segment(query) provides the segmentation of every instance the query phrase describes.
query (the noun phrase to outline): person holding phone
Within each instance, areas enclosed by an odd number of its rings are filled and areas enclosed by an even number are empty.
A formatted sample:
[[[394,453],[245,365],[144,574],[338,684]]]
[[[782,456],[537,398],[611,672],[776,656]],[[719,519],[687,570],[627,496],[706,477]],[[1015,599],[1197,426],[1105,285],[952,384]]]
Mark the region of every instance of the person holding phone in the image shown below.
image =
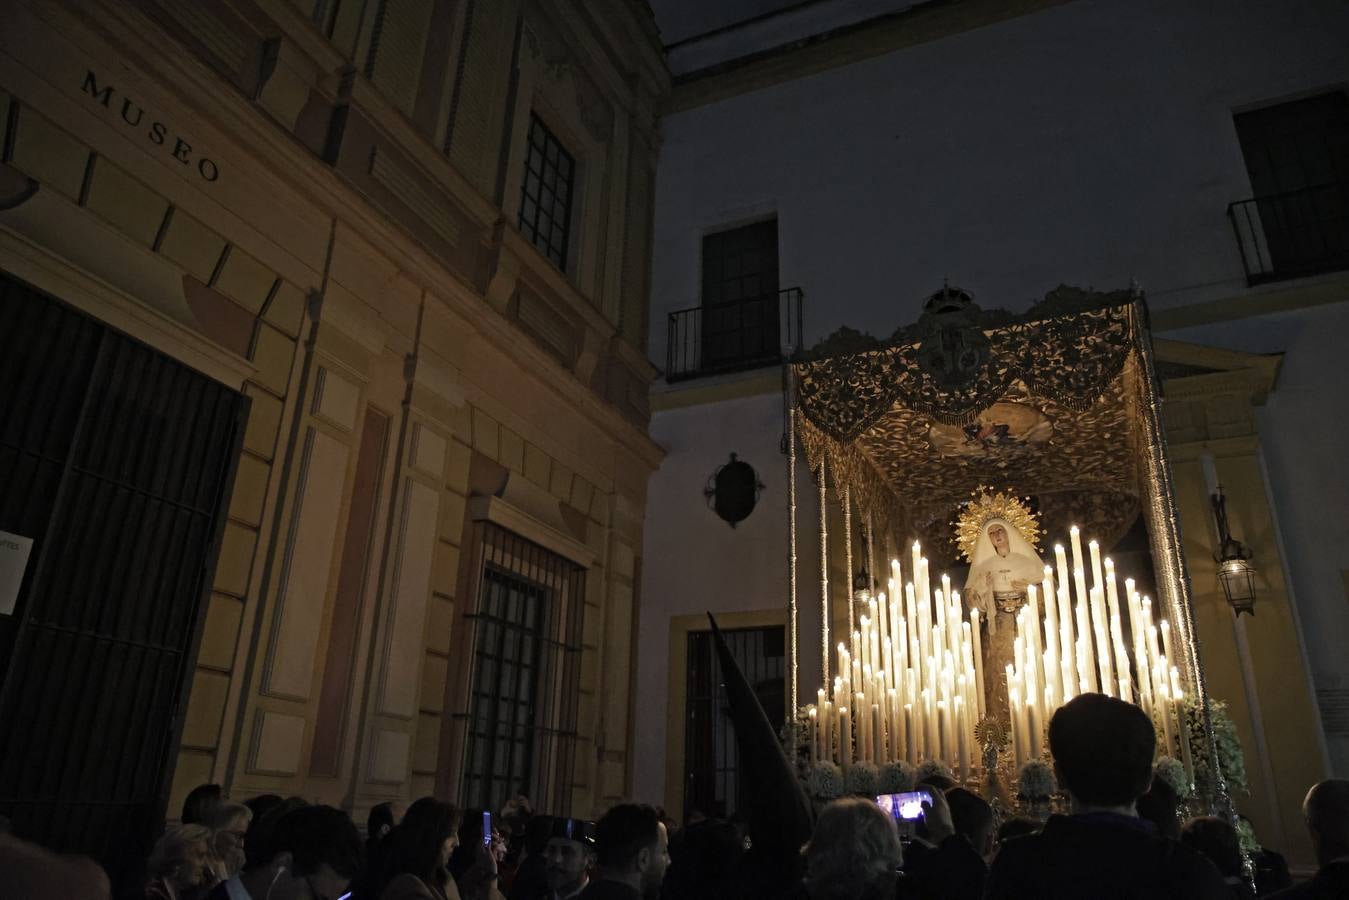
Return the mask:
[[[380,900],[461,900],[461,895],[447,868],[451,855],[460,842],[461,812],[452,805],[427,797],[413,803],[388,839],[391,844],[387,860],[389,879],[379,895]]]
[[[906,846],[905,859],[897,897],[902,898],[942,897],[946,900],[978,900],[982,895],[987,873],[986,857],[992,853],[993,819],[991,805],[971,792],[957,786],[944,791],[934,785],[919,785],[928,798],[922,804],[922,833]]]

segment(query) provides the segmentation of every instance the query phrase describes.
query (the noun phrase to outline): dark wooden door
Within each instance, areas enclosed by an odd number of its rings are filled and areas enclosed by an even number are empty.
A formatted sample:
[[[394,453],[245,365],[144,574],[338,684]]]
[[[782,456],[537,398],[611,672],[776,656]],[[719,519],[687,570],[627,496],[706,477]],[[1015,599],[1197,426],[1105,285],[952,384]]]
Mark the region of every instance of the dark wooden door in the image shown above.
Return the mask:
[[[163,821],[168,785],[202,618],[247,413],[247,398],[0,272],[0,382],[6,389],[0,408],[0,530],[34,540],[13,614],[0,617],[0,813],[12,818],[15,833],[53,848],[93,855],[119,883],[134,875]]]

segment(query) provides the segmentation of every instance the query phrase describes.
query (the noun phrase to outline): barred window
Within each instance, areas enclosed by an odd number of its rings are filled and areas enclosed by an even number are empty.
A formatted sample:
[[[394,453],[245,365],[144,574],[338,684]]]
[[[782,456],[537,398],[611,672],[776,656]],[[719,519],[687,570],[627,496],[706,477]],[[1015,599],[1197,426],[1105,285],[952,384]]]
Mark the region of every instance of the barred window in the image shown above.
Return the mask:
[[[517,791],[526,793],[537,806],[564,814],[569,810],[576,737],[577,700],[585,570],[573,563],[492,523],[480,523],[482,558],[478,611],[469,618],[476,620],[462,799],[464,807],[498,808]]]
[[[537,115],[531,114],[526,162],[519,217],[519,230],[559,269],[566,271],[569,246],[570,224],[575,173],[575,160]]]
[[[709,817],[726,818],[754,801],[740,777],[737,740],[730,716],[722,669],[710,631],[690,631],[687,636],[686,665],[684,792],[684,815],[696,810]],[[722,630],[729,648],[772,723],[782,722],[785,714],[785,628],[778,626]]]

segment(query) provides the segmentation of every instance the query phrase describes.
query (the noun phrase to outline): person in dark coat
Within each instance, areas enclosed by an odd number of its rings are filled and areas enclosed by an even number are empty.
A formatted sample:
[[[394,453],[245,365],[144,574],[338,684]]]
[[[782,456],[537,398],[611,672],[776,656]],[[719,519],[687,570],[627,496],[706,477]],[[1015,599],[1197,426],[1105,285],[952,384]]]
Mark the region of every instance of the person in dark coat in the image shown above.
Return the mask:
[[[1280,900],[1325,900],[1349,897],[1349,780],[1329,779],[1313,786],[1304,801],[1303,809],[1308,829],[1320,868],[1311,880],[1271,895]]]
[[[547,870],[548,863],[545,852],[552,833],[553,817],[545,815],[535,815],[526,822],[523,829],[523,853],[518,860],[516,869],[508,894],[509,900],[539,900],[548,896],[549,890]]]
[[[636,804],[620,804],[607,811],[596,826],[597,875],[579,896],[579,900],[655,900],[659,897],[665,873],[669,865],[668,834],[654,807]]]
[[[546,900],[571,900],[581,894],[588,885],[595,858],[596,826],[593,822],[563,817],[552,819],[548,840],[544,848]]]
[[[1229,886],[1233,900],[1254,900],[1256,893],[1246,879],[1239,838],[1236,830],[1229,821],[1213,816],[1200,816],[1189,820],[1181,830],[1180,842],[1202,854],[1213,863]]]
[[[1154,825],[1137,817],[1135,802],[1149,787],[1157,738],[1151,720],[1138,706],[1101,694],[1086,693],[1075,698],[1055,712],[1049,727],[1049,742],[1058,782],[1070,797],[1073,814],[1052,816],[1039,833],[1011,839],[1003,845],[988,874],[986,898],[1052,897],[1057,898],[1183,898],[1195,900],[1227,898],[1230,892],[1213,864],[1192,850],[1157,835]]]

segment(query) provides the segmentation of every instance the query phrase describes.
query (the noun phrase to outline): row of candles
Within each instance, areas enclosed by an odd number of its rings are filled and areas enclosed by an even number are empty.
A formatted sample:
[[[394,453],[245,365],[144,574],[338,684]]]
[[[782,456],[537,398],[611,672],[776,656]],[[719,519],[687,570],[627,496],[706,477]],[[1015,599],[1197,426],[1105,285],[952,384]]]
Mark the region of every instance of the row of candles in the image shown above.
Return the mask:
[[[878,764],[900,760],[940,759],[948,763],[962,779],[973,775],[979,754],[973,727],[985,713],[984,675],[978,610],[971,610],[966,621],[960,595],[952,589],[948,575],[941,576],[940,587],[934,588],[919,543],[912,545],[912,580],[904,584],[899,560],[892,561],[889,591],[868,599],[848,644],[837,644],[837,676],[833,678],[832,692],[822,688],[817,692],[817,703],[807,709],[812,760],[833,759],[846,769],[856,761]]]
[[[985,677],[1006,677],[1012,755],[1016,768],[1042,753],[1052,712],[1078,693],[1097,691],[1139,704],[1157,725],[1163,753],[1174,754],[1177,745],[1187,772],[1192,770],[1181,683],[1167,621],[1154,622],[1151,599],[1138,593],[1133,579],[1124,579],[1123,607],[1112,560],[1102,558],[1096,541],[1089,542],[1091,585],[1078,527],[1071,530],[1072,576],[1066,547],[1055,546],[1057,573],[1046,565],[1042,584],[1027,586],[1028,601],[1017,614],[1014,659],[1001,673],[984,673],[979,609],[964,612],[961,598],[944,574],[935,589],[919,544],[912,545],[911,581],[903,583],[900,561],[892,561],[889,591],[868,599],[849,644],[837,644],[837,675],[807,710],[811,759],[830,759],[847,768],[855,762],[942,760],[963,780],[974,775],[980,753],[973,726],[986,715]],[[1126,624],[1133,649],[1132,667],[1125,640]]]
[[[1027,586],[1028,602],[1018,612],[1013,662],[1005,666],[1013,755],[1016,766],[1041,754],[1052,712],[1078,693],[1099,692],[1138,704],[1155,721],[1162,754],[1175,755],[1177,748],[1187,771],[1193,771],[1184,708],[1184,693],[1174,654],[1172,633],[1167,620],[1154,621],[1151,598],[1138,593],[1133,578],[1125,578],[1122,599],[1112,559],[1102,557],[1096,540],[1088,543],[1089,571],[1083,554],[1080,530],[1074,525],[1070,531],[1071,575],[1067,548],[1055,545],[1055,567],[1046,566],[1041,584]],[[1133,652],[1131,660],[1126,641],[1126,628]]]

